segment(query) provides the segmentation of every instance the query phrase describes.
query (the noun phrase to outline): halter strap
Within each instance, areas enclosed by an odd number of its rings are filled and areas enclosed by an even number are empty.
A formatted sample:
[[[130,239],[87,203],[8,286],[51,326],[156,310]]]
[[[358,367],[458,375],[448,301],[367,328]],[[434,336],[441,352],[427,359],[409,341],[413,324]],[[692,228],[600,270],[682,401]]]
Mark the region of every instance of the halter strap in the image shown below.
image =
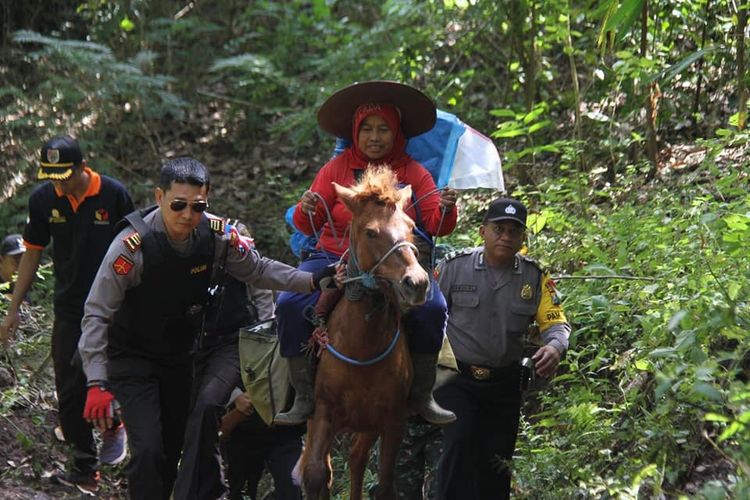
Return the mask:
[[[405,240],[402,240],[395,243],[373,266],[369,271],[363,271],[359,264],[356,256],[356,252],[350,252],[349,265],[351,267],[353,276],[342,281],[345,285],[353,282],[360,281],[365,288],[372,289],[377,289],[377,277],[374,272],[391,254],[402,247],[408,247],[418,253],[418,248],[413,244]],[[352,249],[353,243],[350,236],[350,243],[349,248]]]

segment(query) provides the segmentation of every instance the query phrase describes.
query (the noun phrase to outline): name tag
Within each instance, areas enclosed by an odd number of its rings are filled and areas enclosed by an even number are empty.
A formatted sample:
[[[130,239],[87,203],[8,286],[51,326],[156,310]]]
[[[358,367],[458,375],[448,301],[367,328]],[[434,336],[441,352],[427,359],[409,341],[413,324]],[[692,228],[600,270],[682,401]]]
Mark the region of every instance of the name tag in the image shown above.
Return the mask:
[[[190,273],[193,275],[206,271],[208,266],[205,264],[197,266],[191,268]]]

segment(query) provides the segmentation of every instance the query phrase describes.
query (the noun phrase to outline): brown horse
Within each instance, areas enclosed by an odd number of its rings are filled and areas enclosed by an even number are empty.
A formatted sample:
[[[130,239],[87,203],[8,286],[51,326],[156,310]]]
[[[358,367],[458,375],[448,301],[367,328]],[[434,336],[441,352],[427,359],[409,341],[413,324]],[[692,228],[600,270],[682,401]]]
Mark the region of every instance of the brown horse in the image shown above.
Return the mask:
[[[411,186],[398,190],[396,176],[388,169],[368,169],[362,180],[350,189],[334,183],[337,194],[353,214],[350,232],[349,261],[348,270],[355,289],[349,289],[332,313],[328,322],[329,345],[320,358],[315,387],[315,412],[308,424],[307,440],[302,464],[305,492],[308,499],[328,498],[331,483],[330,450],[335,435],[346,431],[354,434],[348,462],[351,474],[350,499],[362,498],[363,478],[370,449],[379,436],[381,441],[377,498],[396,498],[394,479],[395,460],[404,431],[412,374],[411,362],[406,340],[399,330],[399,317],[408,308],[425,303],[430,278],[417,261],[416,249],[410,240],[414,223],[403,211],[404,203],[411,199]]]

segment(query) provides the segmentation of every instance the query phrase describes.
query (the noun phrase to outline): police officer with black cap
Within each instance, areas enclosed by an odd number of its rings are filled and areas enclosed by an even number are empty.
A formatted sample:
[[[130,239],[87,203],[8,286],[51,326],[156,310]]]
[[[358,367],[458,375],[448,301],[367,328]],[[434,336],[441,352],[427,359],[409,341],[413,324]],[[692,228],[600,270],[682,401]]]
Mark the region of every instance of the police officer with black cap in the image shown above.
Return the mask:
[[[19,308],[31,286],[39,266],[44,248],[51,242],[55,277],[54,296],[54,320],[51,343],[60,422],[66,442],[73,446],[73,456],[65,473],[53,476],[55,481],[90,492],[97,489],[99,479],[96,447],[90,424],[82,418],[86,394],[86,379],[80,365],[72,362],[81,333],[81,323],[85,300],[101,261],[114,237],[116,223],[135,208],[125,187],[115,179],[97,173],[86,164],[77,140],[67,135],[57,135],[41,147],[41,160],[37,177],[46,181],[33,191],[29,199],[29,219],[23,235],[26,251],[22,254],[16,283],[6,317],[0,326],[0,338],[4,343],[13,338],[19,323]],[[113,464],[123,460],[125,453],[125,433],[122,427],[107,430],[104,436],[104,446],[99,455],[99,462]]]
[[[438,498],[445,500],[460,498],[507,498],[510,494],[511,471],[509,463],[512,459],[519,425],[522,390],[522,372],[521,361],[526,331],[534,321],[538,324],[544,344],[529,361],[538,376],[547,377],[552,375],[568,345],[570,330],[554,282],[535,262],[520,253],[526,234],[527,207],[515,199],[499,198],[492,202],[479,229],[485,245],[447,256],[437,269],[439,285],[447,300],[449,312],[447,335],[455,354],[460,374],[453,377],[435,393],[440,404],[456,413],[457,421],[445,427],[444,446],[437,472]]]

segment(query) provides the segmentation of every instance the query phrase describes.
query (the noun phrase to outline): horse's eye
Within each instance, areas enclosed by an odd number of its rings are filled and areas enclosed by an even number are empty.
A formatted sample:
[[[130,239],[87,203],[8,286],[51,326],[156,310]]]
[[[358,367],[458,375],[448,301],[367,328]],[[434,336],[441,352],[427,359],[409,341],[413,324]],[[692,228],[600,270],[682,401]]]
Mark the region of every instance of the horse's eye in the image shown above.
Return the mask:
[[[370,239],[375,239],[377,236],[377,231],[376,231],[372,229],[366,229],[366,236]]]

